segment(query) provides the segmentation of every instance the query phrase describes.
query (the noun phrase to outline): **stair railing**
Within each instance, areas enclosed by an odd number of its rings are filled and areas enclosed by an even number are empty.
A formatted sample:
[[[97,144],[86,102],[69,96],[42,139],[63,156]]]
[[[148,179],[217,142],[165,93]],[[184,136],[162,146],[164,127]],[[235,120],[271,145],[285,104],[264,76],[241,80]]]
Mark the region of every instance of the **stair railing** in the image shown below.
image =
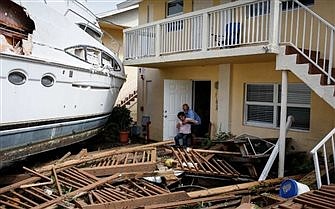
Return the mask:
[[[280,43],[283,44],[290,45],[300,52],[303,56],[316,66],[323,74],[327,76],[327,84],[331,84],[331,82],[335,82],[335,77],[334,79],[335,72],[332,72],[334,56],[334,50],[335,46],[334,41],[334,37],[335,27],[329,23],[303,4],[296,0],[282,0],[280,10],[280,27]]]
[[[321,188],[322,184],[321,175],[319,163],[318,153],[319,149],[322,153],[326,175],[327,184],[329,185],[330,183],[330,178],[329,174],[328,161],[326,149],[326,145],[328,145],[330,143],[332,151],[332,154],[334,170],[333,172],[335,172],[335,149],[334,142],[335,128],[327,134],[311,151],[310,153],[313,155],[314,164],[315,168],[315,172],[317,184],[318,189],[319,188]]]

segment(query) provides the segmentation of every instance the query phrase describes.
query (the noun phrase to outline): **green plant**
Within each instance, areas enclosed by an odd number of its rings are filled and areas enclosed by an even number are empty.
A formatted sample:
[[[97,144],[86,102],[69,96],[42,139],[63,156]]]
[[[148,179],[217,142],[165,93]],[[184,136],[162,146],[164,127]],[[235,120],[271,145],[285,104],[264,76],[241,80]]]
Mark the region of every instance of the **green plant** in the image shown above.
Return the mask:
[[[130,115],[130,110],[125,107],[121,107],[117,106],[113,108],[110,118],[109,122],[115,124],[116,128],[120,131],[129,131],[130,127],[131,124],[133,120],[131,116]]]
[[[217,141],[224,141],[230,139],[231,139],[235,136],[229,132],[224,132],[220,130],[219,131],[214,137],[214,140]]]

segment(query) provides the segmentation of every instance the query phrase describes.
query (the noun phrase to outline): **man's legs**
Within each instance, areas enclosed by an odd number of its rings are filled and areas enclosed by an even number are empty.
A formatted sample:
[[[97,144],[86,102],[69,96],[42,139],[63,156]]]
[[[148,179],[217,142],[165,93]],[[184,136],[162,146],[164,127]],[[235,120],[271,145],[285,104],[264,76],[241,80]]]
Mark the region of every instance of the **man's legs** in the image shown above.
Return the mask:
[[[180,146],[180,139],[183,139],[183,134],[182,133],[178,133],[174,138],[175,144],[176,146]]]

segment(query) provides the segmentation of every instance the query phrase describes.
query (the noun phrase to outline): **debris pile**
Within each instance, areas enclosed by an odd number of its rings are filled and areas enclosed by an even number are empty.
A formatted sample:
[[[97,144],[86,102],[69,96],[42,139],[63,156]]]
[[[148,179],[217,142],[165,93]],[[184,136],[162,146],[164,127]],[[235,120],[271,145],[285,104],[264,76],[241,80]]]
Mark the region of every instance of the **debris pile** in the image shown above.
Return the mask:
[[[225,159],[233,157],[242,157],[242,153],[227,151],[192,149],[171,146],[172,141],[118,149],[92,153],[82,152],[75,157],[66,155],[54,163],[46,166],[34,169],[24,168],[30,175],[28,179],[0,188],[0,209],[13,208],[21,209],[26,208],[74,208],[97,209],[102,208],[106,209],[139,208],[145,209],[154,208],[244,208],[266,207],[289,208],[294,204],[300,204],[308,198],[316,198],[323,194],[323,190],[311,194],[307,193],[294,199],[287,203],[285,199],[278,196],[279,185],[283,179],[279,178],[266,180],[261,182],[255,181],[252,176],[243,174],[235,164]],[[325,188],[331,192],[335,192],[333,188]],[[299,179],[301,176],[294,176],[293,179]]]

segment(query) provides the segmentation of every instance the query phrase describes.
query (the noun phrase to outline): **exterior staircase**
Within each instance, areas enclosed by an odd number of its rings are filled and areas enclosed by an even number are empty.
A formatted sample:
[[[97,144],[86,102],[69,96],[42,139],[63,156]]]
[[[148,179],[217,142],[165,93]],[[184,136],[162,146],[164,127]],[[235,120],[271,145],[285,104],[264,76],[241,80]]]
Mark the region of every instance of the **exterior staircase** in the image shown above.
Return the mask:
[[[289,70],[293,73],[314,91],[318,95],[334,108],[335,108],[335,83],[331,79],[328,85],[327,76],[321,71],[308,59],[299,51],[303,50],[298,50],[294,47],[290,46],[281,46],[280,51],[278,55],[276,65],[276,69],[281,70]],[[318,65],[322,67],[328,68],[329,61],[320,57],[320,52],[316,52],[314,51],[308,52],[304,49],[304,53],[310,54],[310,58],[317,61]],[[333,67],[331,77],[335,79],[335,70]]]
[[[119,104],[116,105],[122,107],[125,106],[130,105],[136,103],[134,102],[137,98],[137,92],[136,90],[134,91],[120,101]]]

